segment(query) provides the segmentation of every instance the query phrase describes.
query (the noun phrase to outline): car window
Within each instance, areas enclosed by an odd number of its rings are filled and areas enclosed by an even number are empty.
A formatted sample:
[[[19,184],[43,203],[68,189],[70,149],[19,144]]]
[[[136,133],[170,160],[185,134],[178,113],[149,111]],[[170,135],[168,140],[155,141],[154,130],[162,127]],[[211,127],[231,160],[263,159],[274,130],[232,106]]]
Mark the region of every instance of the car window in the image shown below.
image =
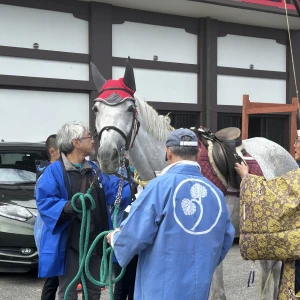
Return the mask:
[[[36,168],[35,164],[36,160],[43,160],[46,158],[44,152],[36,152],[32,153],[28,152],[6,152],[2,154],[0,150],[0,182],[22,182],[35,181],[36,177]]]
[[[10,168],[4,168],[6,169],[0,168],[0,183],[17,182],[35,182],[36,178],[36,174],[34,172],[23,170],[14,169]]]

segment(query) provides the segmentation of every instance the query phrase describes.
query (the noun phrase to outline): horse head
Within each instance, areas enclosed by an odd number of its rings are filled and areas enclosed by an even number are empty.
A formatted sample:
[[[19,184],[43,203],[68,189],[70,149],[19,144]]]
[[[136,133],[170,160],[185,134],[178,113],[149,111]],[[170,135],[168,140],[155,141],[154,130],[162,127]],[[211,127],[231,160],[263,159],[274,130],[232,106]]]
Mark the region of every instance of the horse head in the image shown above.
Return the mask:
[[[171,130],[169,117],[160,115],[145,101],[139,98],[134,95],[136,90],[134,74],[130,59],[127,59],[124,77],[117,80],[110,80],[106,81],[101,75],[95,66],[91,64],[93,77],[96,86],[99,92],[99,96],[95,99],[95,103],[93,108],[96,114],[96,129],[98,133],[100,144],[98,152],[98,159],[102,170],[106,173],[115,173],[118,169],[121,155],[125,150],[129,160],[138,173],[141,179],[146,181],[155,177],[155,171],[161,171],[167,164],[165,160],[165,143],[167,136]]]
[[[133,69],[129,58],[126,63],[126,67],[124,77],[117,80],[105,80],[95,66],[91,64],[93,79],[99,93],[98,97],[94,101],[93,109],[96,114],[96,129],[98,133],[100,144],[97,157],[102,170],[106,173],[114,173],[118,170],[120,162],[120,158],[124,152],[128,150],[131,145],[134,141],[139,129],[139,122],[137,118],[136,101],[134,98],[134,94],[136,89]]]

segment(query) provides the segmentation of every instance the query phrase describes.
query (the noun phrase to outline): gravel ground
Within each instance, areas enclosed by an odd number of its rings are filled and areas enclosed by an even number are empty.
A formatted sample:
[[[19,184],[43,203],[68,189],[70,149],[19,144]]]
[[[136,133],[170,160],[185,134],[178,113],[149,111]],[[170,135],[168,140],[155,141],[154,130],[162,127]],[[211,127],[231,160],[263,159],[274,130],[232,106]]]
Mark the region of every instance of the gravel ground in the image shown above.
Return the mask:
[[[239,300],[243,299],[252,300],[259,300],[259,279],[260,269],[258,261],[255,265],[257,270],[256,275],[256,279],[253,285],[249,289],[247,286],[248,275],[251,268],[251,262],[243,260],[240,255],[238,245],[235,243],[224,261],[224,278],[227,300]],[[40,300],[41,291],[43,284],[43,280],[37,278],[36,271],[24,274],[18,274],[0,273],[0,300]],[[109,300],[109,292],[107,288],[102,292],[101,300]],[[172,300],[189,300],[187,299],[169,299]],[[83,299],[80,295],[79,300]]]

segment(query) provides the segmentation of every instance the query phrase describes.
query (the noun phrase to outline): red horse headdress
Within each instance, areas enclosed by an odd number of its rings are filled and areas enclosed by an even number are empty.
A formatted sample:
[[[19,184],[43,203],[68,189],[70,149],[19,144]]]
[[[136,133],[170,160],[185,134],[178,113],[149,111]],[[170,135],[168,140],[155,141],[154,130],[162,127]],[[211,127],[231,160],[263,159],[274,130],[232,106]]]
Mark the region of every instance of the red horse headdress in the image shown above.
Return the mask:
[[[126,61],[126,65],[124,77],[117,80],[105,80],[98,70],[95,65],[91,63],[91,67],[93,79],[96,87],[99,93],[98,97],[94,100],[95,102],[102,101],[109,105],[115,105],[119,104],[128,99],[133,100],[134,98],[134,94],[136,90],[135,81],[133,70],[129,56]]]
[[[101,102],[107,105],[113,106],[122,103],[127,100],[133,101],[132,110],[132,115],[133,115],[131,128],[130,132],[126,134],[119,128],[115,126],[104,126],[98,134],[99,140],[101,139],[101,135],[104,130],[115,130],[124,138],[125,142],[125,146],[124,150],[128,150],[130,146],[132,147],[139,130],[140,124],[138,117],[134,96],[136,90],[135,81],[133,70],[129,56],[126,61],[126,65],[124,77],[117,80],[105,80],[103,76],[100,73],[95,65],[91,63],[91,67],[93,79],[96,87],[99,93],[98,97],[93,102]]]

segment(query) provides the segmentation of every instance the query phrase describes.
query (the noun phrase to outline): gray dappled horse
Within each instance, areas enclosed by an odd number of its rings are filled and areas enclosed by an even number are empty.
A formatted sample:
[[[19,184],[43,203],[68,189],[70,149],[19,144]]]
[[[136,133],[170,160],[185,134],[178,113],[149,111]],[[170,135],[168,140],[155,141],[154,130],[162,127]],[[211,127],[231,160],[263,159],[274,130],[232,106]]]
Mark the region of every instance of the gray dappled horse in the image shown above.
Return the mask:
[[[143,181],[147,181],[155,178],[155,171],[160,171],[166,166],[165,155],[165,143],[167,136],[171,129],[169,118],[160,115],[144,101],[133,96],[136,89],[133,70],[129,59],[126,64],[124,79],[106,81],[92,63],[91,65],[94,82],[100,94],[95,101],[93,108],[96,115],[96,129],[98,133],[100,142],[98,153],[98,160],[104,173],[114,173],[118,170],[120,163],[120,157],[123,151],[126,151],[129,160]],[[276,176],[280,176],[293,169],[297,168],[297,164],[289,153],[279,145],[262,138],[254,138],[243,141],[246,150],[258,163],[266,179],[270,179]],[[277,299],[281,265],[273,261],[261,261],[262,273],[262,300]],[[224,288],[222,263],[214,273],[211,287],[210,298],[214,300],[226,300]],[[238,233],[239,226],[239,198],[226,197],[233,225]],[[270,290],[265,281],[271,272],[274,280],[274,287],[273,296],[269,296]]]

